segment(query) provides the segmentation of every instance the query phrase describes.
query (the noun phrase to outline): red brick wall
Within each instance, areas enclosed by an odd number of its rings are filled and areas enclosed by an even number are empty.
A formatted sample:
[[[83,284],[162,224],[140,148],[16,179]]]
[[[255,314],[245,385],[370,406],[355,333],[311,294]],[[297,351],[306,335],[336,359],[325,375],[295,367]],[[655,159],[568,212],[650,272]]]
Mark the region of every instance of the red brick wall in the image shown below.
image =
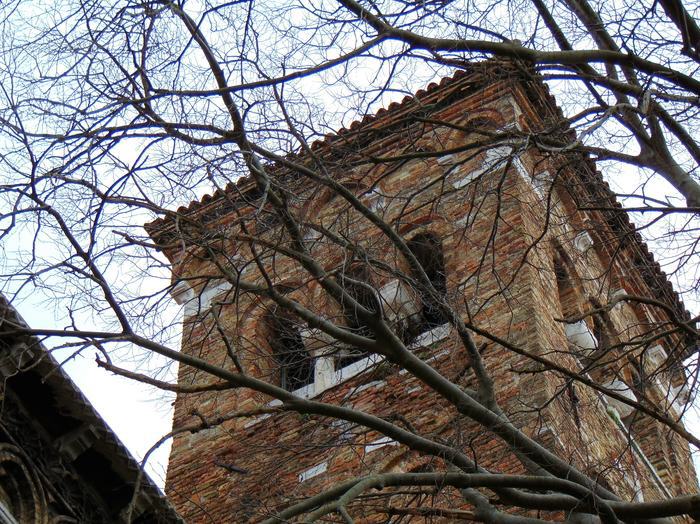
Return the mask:
[[[529,175],[547,169],[557,180],[551,194],[540,195],[513,163],[507,172],[492,173],[455,190],[450,185],[451,177],[428,184],[447,170],[435,157],[335,170],[362,189],[376,183],[386,198],[385,219],[407,238],[426,230],[441,238],[447,277],[448,299],[471,323],[533,354],[545,356],[563,367],[578,372],[583,364],[568,344],[561,317],[588,310],[592,299],[606,304],[610,291],[624,283],[629,292],[644,290],[642,278],[619,279],[636,271],[624,251],[611,263],[614,237],[598,230],[590,234],[595,245],[582,253],[572,245],[576,234],[603,217],[576,209],[576,175],[571,166],[528,149],[521,156],[522,167]],[[259,519],[285,504],[315,493],[341,479],[377,471],[445,470],[441,461],[392,444],[376,449],[364,447],[381,436],[332,419],[287,413],[264,417],[230,420],[202,432],[175,437],[168,474],[167,493],[189,522],[242,522]],[[626,434],[617,427],[599,394],[538,367],[530,360],[490,341],[483,350],[487,368],[493,374],[502,408],[519,427],[587,473],[603,478],[623,496],[632,498],[640,488],[646,500],[661,496],[658,483]],[[396,366],[386,361],[321,394],[317,399],[400,420],[422,433],[474,455],[481,466],[504,472],[524,472],[518,459],[500,440],[456,413],[453,406]],[[230,293],[218,312],[218,328],[211,316],[186,320],[182,350],[233,369],[221,337],[223,332],[234,345],[242,365],[252,373],[274,380],[274,367],[262,320],[270,304],[245,294],[234,301]],[[430,118],[460,124],[487,116],[497,128],[516,121],[525,128],[540,126],[542,119],[519,85],[511,82],[494,82],[457,100]],[[305,190],[297,212],[328,227],[342,230],[389,267],[405,268],[405,263],[373,227],[341,199]],[[687,447],[656,422],[635,420],[630,431],[669,490],[678,494],[696,487]],[[175,426],[268,405],[271,398],[242,389],[179,396],[175,406]],[[458,132],[415,124],[366,147],[366,154],[390,156],[406,150],[442,150],[476,139]],[[416,351],[445,376],[467,388],[473,381],[466,354],[453,332],[446,338]],[[277,280],[297,287],[290,295],[311,309],[333,318],[341,312],[290,260],[279,257],[269,266]],[[627,341],[644,332],[651,311],[624,305],[609,311],[606,318],[616,341]],[[171,253],[177,276],[193,278],[212,269],[211,261],[201,260],[190,247],[189,256]],[[474,172],[484,165],[485,153],[464,152],[458,156],[458,172]],[[329,269],[341,265],[344,254],[321,243],[312,252]],[[553,260],[565,253],[570,288],[560,297]],[[625,373],[616,362],[602,362],[589,372],[598,381]],[[458,494],[446,489],[429,497],[432,504],[459,507]],[[210,381],[201,372],[182,367],[179,378],[181,385]],[[298,475],[325,461],[328,471],[301,483]],[[239,230],[230,216],[215,224],[224,237]],[[390,278],[385,272],[372,275],[378,288]],[[221,464],[234,465],[247,473],[233,473]],[[371,498],[363,504],[370,515]],[[422,494],[410,503],[420,505]]]

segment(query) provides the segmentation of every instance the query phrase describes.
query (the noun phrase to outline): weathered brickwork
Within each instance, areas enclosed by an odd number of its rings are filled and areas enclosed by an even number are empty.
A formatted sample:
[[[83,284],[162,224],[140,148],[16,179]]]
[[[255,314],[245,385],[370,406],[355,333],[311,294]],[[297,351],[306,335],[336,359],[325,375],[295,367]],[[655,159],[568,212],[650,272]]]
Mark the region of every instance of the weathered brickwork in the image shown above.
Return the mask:
[[[623,343],[649,335],[649,326],[664,320],[657,309],[614,299],[622,294],[660,297],[669,290],[649,287],[659,275],[645,275],[651,262],[637,238],[622,238],[604,211],[585,211],[586,204],[608,193],[590,164],[530,148],[511,155],[480,149],[456,150],[468,143],[486,139],[491,130],[517,129],[539,131],[557,121],[558,115],[543,86],[496,67],[477,68],[416,95],[315,149],[339,180],[406,239],[428,233],[438,240],[444,259],[447,301],[474,327],[503,410],[517,426],[591,476],[600,478],[627,499],[649,500],[696,490],[695,476],[687,445],[657,422],[639,413],[620,413],[626,408],[555,371],[546,371],[527,355],[547,359],[566,371],[577,374],[587,365],[587,377],[604,385],[637,383]],[[322,417],[273,412],[276,405],[269,396],[241,389],[180,395],[175,406],[174,427],[246,413],[250,416],[227,419],[205,431],[176,435],[168,472],[167,493],[188,522],[242,522],[259,520],[281,507],[341,480],[370,472],[446,470],[439,459],[422,455],[354,424]],[[239,204],[245,182],[187,211],[192,216],[213,217],[202,234],[208,241],[165,250],[173,265],[174,282],[186,282],[192,295],[183,330],[183,351],[235,370],[229,351],[234,351],[239,365],[253,375],[274,382],[279,371],[271,354],[270,303],[226,285],[205,304],[203,298],[221,272],[211,252],[226,252],[241,281],[261,282],[249,248],[230,239],[241,234],[241,216],[260,226],[261,216],[254,206]],[[525,472],[518,457],[493,435],[463,417],[441,397],[393,363],[376,356],[361,372],[320,388],[317,378],[314,399],[392,419],[474,455],[482,467],[509,473]],[[300,183],[294,188],[298,215],[363,245],[366,256],[407,273],[407,263],[345,199]],[[447,323],[419,336],[411,345],[416,353],[461,387],[468,388],[475,382],[465,349]],[[259,250],[273,279],[301,304],[333,321],[344,313],[298,265],[279,255],[265,259],[264,245]],[[668,405],[669,412],[682,409],[682,373],[671,366],[645,389],[646,396]],[[328,270],[346,265],[349,254],[309,231],[313,256]],[[305,347],[322,354],[330,345],[319,330],[304,330]],[[598,348],[582,349],[571,344],[577,315],[579,330],[596,335]],[[203,373],[182,365],[178,381],[183,386],[211,381]],[[432,495],[446,507],[460,507],[459,493],[446,489]],[[370,274],[372,287],[383,290],[393,281],[389,271]],[[667,355],[685,350],[679,337],[659,338]],[[286,241],[280,227],[274,225],[260,236],[277,245]],[[401,160],[359,164],[357,158],[397,157],[412,152]],[[363,504],[368,521],[378,518],[369,499]],[[429,119],[414,119],[420,111],[429,111]],[[363,133],[376,137],[359,146]],[[583,315],[599,307],[601,314]]]

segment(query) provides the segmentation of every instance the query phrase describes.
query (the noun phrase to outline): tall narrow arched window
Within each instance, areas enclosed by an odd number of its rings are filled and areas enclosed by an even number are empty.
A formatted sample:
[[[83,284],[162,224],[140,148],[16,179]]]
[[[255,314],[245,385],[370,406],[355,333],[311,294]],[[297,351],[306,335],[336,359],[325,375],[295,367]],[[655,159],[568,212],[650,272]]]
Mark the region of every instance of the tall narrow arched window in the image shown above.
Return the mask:
[[[421,297],[421,322],[413,331],[414,336],[445,323],[447,319],[438,303],[447,293],[447,289],[444,256],[440,240],[434,235],[430,233],[421,233],[409,240],[407,244],[412,253],[421,265],[437,294],[436,296],[423,289],[418,290]]]
[[[356,265],[350,266],[342,272],[338,280],[345,291],[353,300],[341,300],[341,307],[343,312],[345,325],[349,330],[366,337],[373,338],[372,329],[360,318],[357,307],[354,302],[377,315],[381,314],[379,302],[371,286],[371,279],[367,265]],[[339,351],[336,357],[336,369],[346,366],[367,356],[369,354],[363,349],[346,347]]]
[[[314,361],[306,348],[298,326],[287,315],[274,312],[268,316],[268,322],[270,329],[269,343],[278,369],[280,386],[287,391],[294,391],[314,382]]]
[[[553,264],[556,280],[558,298],[561,313],[560,317],[565,321],[564,327],[570,347],[583,364],[587,365],[591,363],[594,356],[599,347],[599,342],[592,328],[594,319],[590,317],[580,318],[587,308],[584,302],[584,291],[571,261],[563,250],[556,248]]]
[[[571,270],[568,269],[569,264],[566,255],[558,251],[553,262],[556,279],[558,296],[563,317],[566,318],[577,316],[581,313],[581,300],[575,286],[574,277]]]
[[[609,318],[603,313],[592,315],[593,325],[593,333],[598,343],[598,349],[602,351],[606,351],[614,345],[611,335],[611,330],[610,328],[611,324]],[[595,307],[600,307],[596,304],[590,304]]]

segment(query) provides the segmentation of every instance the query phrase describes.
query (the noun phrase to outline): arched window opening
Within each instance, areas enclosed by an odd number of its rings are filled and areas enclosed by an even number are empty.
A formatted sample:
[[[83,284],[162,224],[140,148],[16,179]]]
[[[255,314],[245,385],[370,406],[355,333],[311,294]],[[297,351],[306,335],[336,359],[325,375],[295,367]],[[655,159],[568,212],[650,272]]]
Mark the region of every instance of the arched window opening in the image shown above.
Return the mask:
[[[481,116],[477,116],[466,122],[463,126],[464,131],[475,141],[482,140],[484,141],[489,139],[493,134],[493,132],[498,130],[499,125],[493,117],[483,115]]]
[[[646,395],[647,381],[646,373],[642,364],[634,359],[630,359],[630,364],[627,371],[630,377],[630,382],[632,389],[643,397]]]
[[[593,339],[595,342],[595,348],[580,357],[581,361],[594,379],[599,380],[609,380],[614,372],[610,365],[617,357],[610,356],[610,352],[614,351],[617,344],[614,327],[609,318],[603,313],[595,313],[589,316],[593,326],[591,331]],[[592,308],[599,308],[600,304],[593,300],[589,305]]]
[[[432,233],[421,233],[412,238],[407,245],[422,267],[438,296],[429,293],[424,289],[418,290],[421,297],[421,320],[411,331],[411,335],[416,336],[448,321],[438,302],[447,295],[447,288],[444,257],[441,242]]]
[[[378,315],[381,310],[376,296],[372,289],[370,276],[367,266],[355,265],[350,267],[341,274],[339,281],[348,295],[358,304],[364,308],[373,312]],[[344,300],[341,304],[345,318],[345,322],[348,329],[368,337],[372,336],[371,328],[360,318],[358,309],[351,300]]]
[[[610,321],[603,314],[596,314],[592,316],[593,320],[593,333],[598,343],[598,350],[605,352],[611,349],[614,344],[610,328]]]
[[[553,263],[556,280],[559,301],[563,318],[569,318],[578,316],[579,312],[578,302],[576,290],[573,284],[570,272],[567,270],[564,259],[560,256],[556,256]]]
[[[583,304],[583,293],[576,284],[577,280],[571,262],[566,253],[557,248],[553,263],[560,309],[561,313],[554,317],[565,319],[564,329],[571,349],[575,355],[584,366],[591,365],[599,347],[599,343],[590,324],[590,319],[584,319],[580,317],[584,311]]]
[[[294,391],[314,382],[314,361],[306,348],[298,326],[287,316],[274,311],[269,317],[268,321],[270,325],[270,337],[269,341],[273,355],[278,366],[280,387],[288,391]]]
[[[348,267],[339,277],[339,282],[349,296],[359,305],[377,315],[381,314],[380,304],[371,286],[371,280],[369,271],[366,265],[355,264]],[[367,338],[373,338],[374,334],[371,328],[360,318],[357,306],[350,300],[342,300],[341,305],[346,327],[351,331]],[[336,355],[335,368],[339,369],[368,356],[367,350],[351,347],[344,347]]]

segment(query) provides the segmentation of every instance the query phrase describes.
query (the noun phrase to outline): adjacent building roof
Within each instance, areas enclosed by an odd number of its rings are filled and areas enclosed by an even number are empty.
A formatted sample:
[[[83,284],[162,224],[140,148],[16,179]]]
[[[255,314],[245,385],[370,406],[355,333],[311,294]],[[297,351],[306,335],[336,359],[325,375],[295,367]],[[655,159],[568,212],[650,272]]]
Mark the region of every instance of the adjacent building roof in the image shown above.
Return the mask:
[[[142,471],[140,465],[61,367],[36,337],[21,334],[21,330],[28,326],[4,296],[0,296],[0,374],[4,382],[3,397],[11,392],[18,400],[27,419],[31,421],[32,427],[23,428],[24,432],[35,431],[54,448],[50,452],[60,455],[62,461],[72,469],[71,478],[78,476],[77,482],[91,488],[96,497],[102,500],[111,515],[115,515],[115,522],[121,521],[128,505],[133,503],[131,514],[133,523],[179,523],[183,521],[153,481]],[[133,496],[138,478],[139,482],[138,494]],[[0,423],[4,423],[4,412],[0,412]]]

